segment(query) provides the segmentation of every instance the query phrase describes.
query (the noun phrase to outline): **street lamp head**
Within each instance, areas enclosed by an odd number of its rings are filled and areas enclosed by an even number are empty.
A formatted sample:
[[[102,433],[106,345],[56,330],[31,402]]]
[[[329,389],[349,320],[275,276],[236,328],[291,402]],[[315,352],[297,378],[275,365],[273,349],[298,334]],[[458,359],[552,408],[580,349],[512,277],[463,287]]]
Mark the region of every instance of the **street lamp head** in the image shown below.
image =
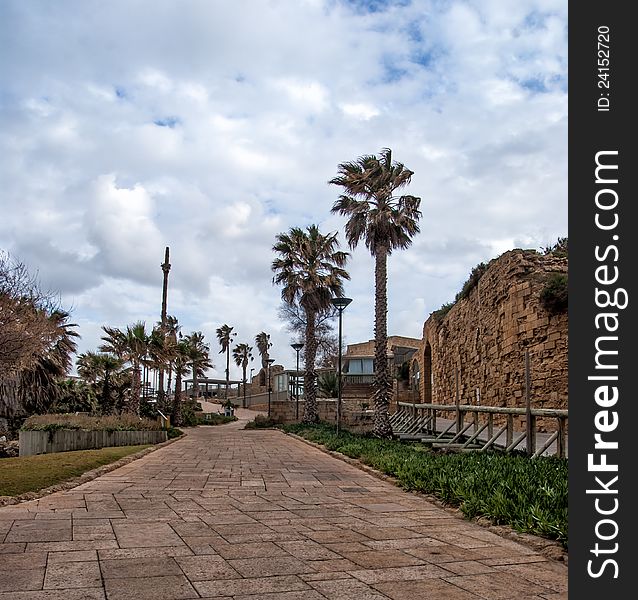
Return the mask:
[[[275,359],[269,358],[267,361],[267,362],[269,366],[272,365],[275,361]]]
[[[297,343],[292,343],[291,346],[295,351],[299,351],[303,348],[304,344],[300,342],[295,342]]]
[[[344,310],[352,301],[352,299],[351,298],[341,297],[336,297],[331,299],[331,301],[332,305],[336,307],[340,312]]]

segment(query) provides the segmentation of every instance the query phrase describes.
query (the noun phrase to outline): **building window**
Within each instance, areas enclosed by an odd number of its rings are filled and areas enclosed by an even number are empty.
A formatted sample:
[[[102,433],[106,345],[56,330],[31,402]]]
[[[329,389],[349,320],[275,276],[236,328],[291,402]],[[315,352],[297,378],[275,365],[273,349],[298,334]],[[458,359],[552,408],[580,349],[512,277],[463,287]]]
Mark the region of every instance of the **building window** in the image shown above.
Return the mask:
[[[373,362],[373,358],[363,358],[361,359],[348,359],[345,367],[344,372],[352,375],[367,374],[374,374]]]

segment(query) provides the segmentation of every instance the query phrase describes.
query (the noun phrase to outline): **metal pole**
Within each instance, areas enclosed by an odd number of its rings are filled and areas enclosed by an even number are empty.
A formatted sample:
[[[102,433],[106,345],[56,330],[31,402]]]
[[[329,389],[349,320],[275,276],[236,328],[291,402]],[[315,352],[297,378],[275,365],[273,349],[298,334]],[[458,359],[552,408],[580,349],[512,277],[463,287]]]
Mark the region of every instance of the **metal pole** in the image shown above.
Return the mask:
[[[268,418],[270,418],[271,414],[271,381],[270,376],[271,378],[270,369],[270,362],[268,365]]]
[[[337,419],[336,432],[338,436],[340,432],[341,408],[342,384],[342,348],[341,350],[342,342],[342,315],[343,309],[339,308],[339,318],[338,341],[339,346],[338,351],[338,388],[337,411]]]
[[[296,366],[295,379],[295,383],[294,390],[295,388],[296,406],[296,419],[298,422],[299,416],[299,387],[298,383],[299,367],[299,350],[301,349],[296,349]]]

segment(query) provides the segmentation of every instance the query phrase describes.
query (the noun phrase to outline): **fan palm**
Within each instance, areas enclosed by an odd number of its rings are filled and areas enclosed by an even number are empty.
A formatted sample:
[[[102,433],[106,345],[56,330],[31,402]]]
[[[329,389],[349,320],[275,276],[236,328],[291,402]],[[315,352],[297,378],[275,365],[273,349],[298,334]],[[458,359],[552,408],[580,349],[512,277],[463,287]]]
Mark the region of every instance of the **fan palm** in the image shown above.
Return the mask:
[[[19,378],[19,400],[28,412],[44,412],[57,398],[57,382],[70,371],[72,363],[71,356],[77,349],[75,338],[80,337],[78,333],[72,329],[78,326],[72,323],[68,323],[69,313],[60,309],[55,309],[47,316],[47,327],[45,349],[30,367],[22,371]]]
[[[226,368],[225,373],[226,377],[225,398],[228,399],[229,391],[229,378],[230,356],[231,341],[234,336],[236,336],[236,333],[232,333],[233,328],[225,324],[216,330],[217,338],[221,348],[220,354],[226,353]]]
[[[277,235],[273,250],[280,256],[272,262],[272,269],[275,273],[273,282],[282,286],[281,296],[283,301],[291,306],[297,303],[304,311],[306,319],[304,355],[305,364],[304,385],[305,402],[303,419],[305,423],[318,422],[316,398],[316,379],[315,362],[317,347],[315,327],[318,314],[331,308],[331,298],[335,296],[343,297],[343,280],[351,278],[344,268],[349,254],[338,250],[337,233],[324,235],[316,225],[310,225],[304,230],[295,226],[287,232]]]
[[[269,354],[268,350],[273,345],[270,341],[270,335],[263,331],[255,336],[255,343],[261,359],[262,370],[266,370],[268,366]]]
[[[236,365],[242,368],[243,398],[243,407],[246,408],[246,385],[247,379],[246,374],[248,363],[253,360],[252,352],[253,348],[244,342],[236,346],[233,350],[233,358]]]
[[[113,374],[119,372],[123,365],[123,361],[119,358],[112,354],[102,353],[88,351],[79,355],[76,362],[77,372],[82,379],[91,385],[97,391],[98,383],[101,383],[101,392],[99,398],[100,407],[103,414],[110,414],[114,408],[114,403],[112,400],[112,378]]]
[[[362,241],[375,259],[375,360],[374,397],[375,414],[374,431],[379,437],[390,437],[392,433],[389,417],[389,408],[391,392],[391,383],[387,357],[387,258],[394,249],[405,249],[411,245],[413,236],[419,232],[418,221],[421,216],[419,208],[420,198],[410,195],[395,195],[396,191],[409,184],[413,173],[402,164],[392,160],[391,150],[385,147],[378,156],[365,155],[352,162],[345,162],[338,165],[338,175],[328,182],[342,187],[344,192],[333,205],[331,212],[349,217],[345,227],[346,238],[352,250]]]
[[[141,382],[141,368],[146,359],[148,348],[148,337],[143,320],[131,326],[127,326],[125,332],[115,327],[103,326],[102,328],[106,335],[102,337],[104,343],[99,348],[101,352],[113,354],[125,362],[131,364],[132,370],[132,383],[131,396],[128,411],[139,416],[140,410]]]

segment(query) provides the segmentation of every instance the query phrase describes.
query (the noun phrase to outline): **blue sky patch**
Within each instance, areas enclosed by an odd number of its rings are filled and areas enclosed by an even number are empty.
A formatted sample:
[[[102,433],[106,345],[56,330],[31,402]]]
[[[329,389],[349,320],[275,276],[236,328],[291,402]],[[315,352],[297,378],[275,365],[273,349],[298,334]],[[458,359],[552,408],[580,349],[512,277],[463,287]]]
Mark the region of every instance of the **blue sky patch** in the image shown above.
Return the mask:
[[[173,128],[181,122],[178,117],[171,116],[166,117],[154,120],[153,123],[158,126],[163,127]]]

